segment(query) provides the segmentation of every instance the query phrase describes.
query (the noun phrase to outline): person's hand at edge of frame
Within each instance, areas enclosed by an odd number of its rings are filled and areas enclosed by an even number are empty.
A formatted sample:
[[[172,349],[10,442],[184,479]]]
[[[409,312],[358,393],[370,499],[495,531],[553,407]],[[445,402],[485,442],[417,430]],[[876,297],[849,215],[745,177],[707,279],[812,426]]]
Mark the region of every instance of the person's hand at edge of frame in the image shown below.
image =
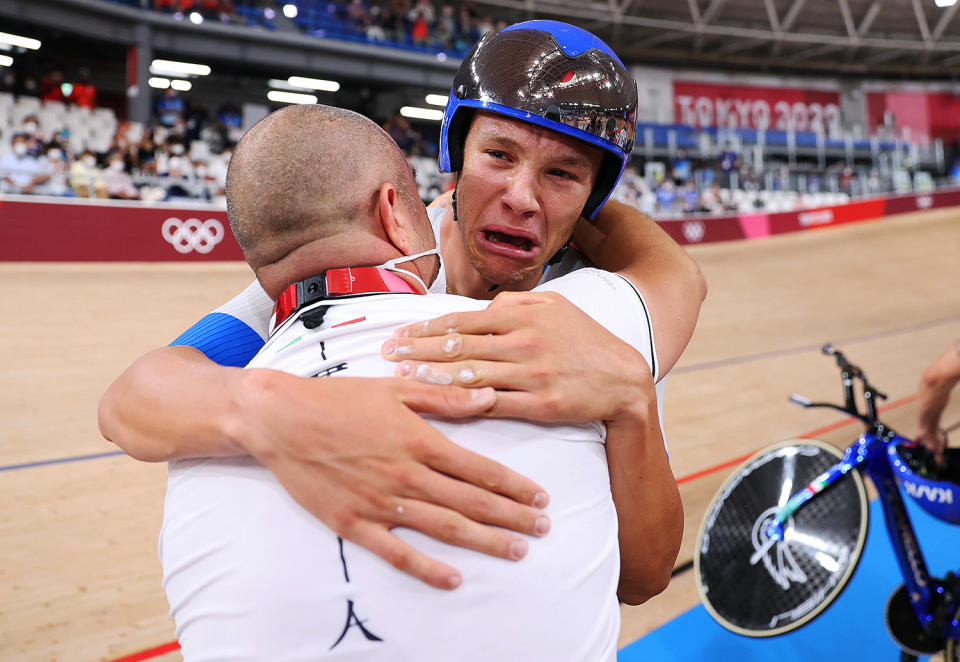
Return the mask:
[[[616,419],[636,401],[641,376],[651,372],[642,356],[561,295],[550,292],[507,292],[499,294],[485,310],[450,314],[401,328],[383,345],[382,356],[398,363],[395,375],[426,383],[497,388],[497,403],[485,415],[551,422],[584,422]]]
[[[267,467],[297,502],[340,536],[372,551],[398,569],[440,589],[455,589],[463,580],[457,569],[424,555],[391,533],[392,528],[406,527],[450,544],[510,560],[521,560],[528,551],[528,541],[522,534],[541,536],[549,532],[550,520],[542,511],[549,499],[542,487],[502,465],[452,443],[414,412],[451,417],[477,416],[492,407],[496,399],[493,389],[476,390],[432,385],[394,378],[355,378],[303,379],[273,370],[246,370],[244,385],[237,393],[231,437]]]

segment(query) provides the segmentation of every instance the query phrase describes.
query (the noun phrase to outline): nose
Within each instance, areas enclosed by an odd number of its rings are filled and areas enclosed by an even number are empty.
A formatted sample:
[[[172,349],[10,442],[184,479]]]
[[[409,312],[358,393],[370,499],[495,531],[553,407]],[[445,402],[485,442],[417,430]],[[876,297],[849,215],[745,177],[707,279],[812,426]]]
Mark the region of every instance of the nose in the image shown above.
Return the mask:
[[[518,168],[513,170],[507,178],[505,191],[502,197],[503,202],[516,213],[523,216],[532,215],[540,210],[539,197],[539,183],[535,173],[528,169]]]

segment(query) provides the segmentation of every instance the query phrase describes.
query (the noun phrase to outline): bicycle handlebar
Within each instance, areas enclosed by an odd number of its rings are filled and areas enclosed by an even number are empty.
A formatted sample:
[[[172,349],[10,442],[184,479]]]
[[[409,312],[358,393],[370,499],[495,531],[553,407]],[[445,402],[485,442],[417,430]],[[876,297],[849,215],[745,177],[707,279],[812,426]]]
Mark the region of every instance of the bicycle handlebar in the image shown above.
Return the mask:
[[[876,399],[887,399],[887,395],[877,390],[874,386],[870,384],[866,376],[859,367],[849,362],[844,354],[835,348],[832,343],[828,341],[822,348],[823,354],[835,357],[837,364],[841,371],[841,377],[844,393],[844,405],[840,406],[835,404],[823,402],[815,402],[804,396],[795,393],[790,396],[790,401],[805,408],[818,407],[826,407],[836,409],[860,420],[869,425],[878,425]],[[855,379],[862,383],[863,394],[867,410],[865,414],[860,413],[856,404],[854,388]]]

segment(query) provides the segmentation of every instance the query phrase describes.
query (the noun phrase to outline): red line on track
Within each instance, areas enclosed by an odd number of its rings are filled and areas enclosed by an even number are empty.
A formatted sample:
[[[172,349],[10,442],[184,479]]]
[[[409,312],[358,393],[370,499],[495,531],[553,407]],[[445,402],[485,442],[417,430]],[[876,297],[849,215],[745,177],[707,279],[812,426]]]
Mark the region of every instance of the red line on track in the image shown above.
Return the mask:
[[[176,640],[165,644],[120,658],[113,659],[107,662],[141,662],[179,649],[180,645]],[[744,462],[756,452],[755,451],[679,478],[676,482],[680,485],[700,478]],[[857,419],[850,418],[811,431],[799,436],[799,438],[811,438],[843,427],[855,423]],[[881,413],[914,401],[918,397],[914,394],[894,401],[878,408]],[[356,322],[361,320],[352,320]]]
[[[180,649],[180,645],[178,641],[173,641],[165,644],[141,651],[121,658],[117,658],[107,662],[139,662],[157,657]]]
[[[678,485],[683,484],[739,464],[745,461],[758,451],[754,451],[747,454],[681,477],[676,480]],[[841,428],[857,422],[857,419],[850,418],[801,434],[798,438],[812,438]],[[878,408],[879,413],[885,412],[916,400],[917,396],[913,394],[889,403]]]

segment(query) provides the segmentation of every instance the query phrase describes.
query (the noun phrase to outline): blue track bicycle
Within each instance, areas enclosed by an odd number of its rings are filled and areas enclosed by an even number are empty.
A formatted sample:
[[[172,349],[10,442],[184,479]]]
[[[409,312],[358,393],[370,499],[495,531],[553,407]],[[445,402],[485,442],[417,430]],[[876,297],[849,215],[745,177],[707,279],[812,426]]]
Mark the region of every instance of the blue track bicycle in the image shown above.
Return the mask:
[[[947,449],[944,464],[935,468],[931,455],[922,447],[896,433],[877,418],[877,399],[886,399],[844,355],[828,344],[822,352],[835,357],[843,382],[844,406],[818,402],[794,394],[790,400],[804,407],[832,407],[860,420],[868,427],[844,452],[816,440],[795,440],[776,445],[753,456],[723,485],[707,510],[697,539],[694,560],[699,593],[709,613],[725,628],[750,637],[767,637],[789,632],[812,620],[834,601],[852,577],[863,551],[868,525],[868,501],[860,471],[867,473],[876,489],[904,582],[888,598],[885,612],[888,631],[903,652],[900,660],[907,661],[946,650],[946,662],[960,662],[960,581],[954,572],[941,579],[930,576],[903,502],[901,489],[937,518],[960,525],[960,449]],[[857,391],[865,402],[865,414],[857,410]]]

